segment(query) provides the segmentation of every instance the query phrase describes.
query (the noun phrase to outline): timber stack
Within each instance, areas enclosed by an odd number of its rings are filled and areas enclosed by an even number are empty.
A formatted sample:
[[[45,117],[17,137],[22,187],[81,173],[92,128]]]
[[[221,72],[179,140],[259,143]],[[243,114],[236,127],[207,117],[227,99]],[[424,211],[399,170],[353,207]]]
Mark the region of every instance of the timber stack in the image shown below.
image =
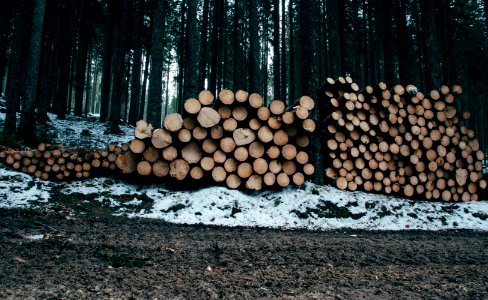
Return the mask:
[[[22,151],[10,150],[0,152],[0,159],[14,168],[46,180],[67,180],[85,178],[101,173],[120,172],[125,175],[140,178],[151,178],[156,181],[170,179],[182,182],[204,182],[210,184],[221,184],[233,189],[240,188],[259,190],[265,187],[285,187],[289,185],[301,185],[316,171],[311,163],[309,150],[310,136],[315,130],[316,124],[308,115],[315,105],[313,98],[304,95],[293,107],[288,109],[282,100],[274,100],[266,107],[261,95],[240,90],[235,93],[229,90],[222,90],[216,98],[210,91],[199,92],[198,97],[185,100],[183,114],[175,113],[167,115],[164,119],[162,128],[155,128],[143,120],[137,121],[132,142],[119,146],[111,145],[106,149],[63,148],[63,146],[39,145],[38,149]]]
[[[123,173],[144,176],[169,177],[181,181],[185,180],[202,181],[212,184],[222,184],[234,189],[239,188],[254,190],[275,186],[302,185],[307,177],[314,173],[314,167],[309,161],[309,137],[315,130],[315,122],[307,117],[315,105],[312,98],[305,96],[301,98],[297,105],[287,110],[284,102],[280,100],[273,100],[268,107],[264,105],[263,97],[257,93],[249,94],[241,89],[235,93],[229,90],[222,90],[216,98],[210,91],[205,90],[199,93],[198,97],[185,100],[183,115],[176,113],[165,116],[163,128],[156,128],[142,120],[136,123],[135,138],[129,143],[129,150],[120,154],[115,163]]]
[[[410,198],[452,201],[463,201],[478,200],[478,192],[487,186],[486,180],[482,179],[482,162],[484,155],[473,131],[464,124],[470,116],[469,112],[460,113],[456,108],[456,99],[462,92],[462,88],[457,85],[450,87],[444,86],[425,95],[412,85],[405,86],[397,85],[390,89],[382,82],[375,86],[368,86],[360,91],[358,85],[349,77],[341,77],[336,80],[329,78],[319,91],[319,108],[322,118],[320,126],[324,144],[323,149],[324,161],[329,163],[324,173],[339,189],[353,191],[360,190],[405,196]]]
[[[14,150],[10,149],[0,152],[0,158],[5,164],[10,166],[14,169],[18,170],[44,180],[66,180],[64,181],[87,178],[97,175],[114,172],[117,168],[115,163],[117,159],[118,155],[129,149],[127,144],[120,147],[113,144],[109,145],[106,149],[87,149],[83,147],[65,147],[62,145],[53,145],[41,143],[36,149],[22,150]]]

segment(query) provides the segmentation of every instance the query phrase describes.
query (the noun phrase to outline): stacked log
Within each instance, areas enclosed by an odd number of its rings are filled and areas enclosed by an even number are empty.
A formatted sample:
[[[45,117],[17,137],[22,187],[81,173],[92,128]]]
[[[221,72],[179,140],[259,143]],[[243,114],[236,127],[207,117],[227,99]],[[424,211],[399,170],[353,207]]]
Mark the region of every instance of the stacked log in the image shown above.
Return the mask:
[[[405,86],[397,85],[389,90],[385,82],[360,90],[350,77],[335,79],[329,78],[319,91],[319,108],[322,116],[321,127],[325,146],[323,148],[324,161],[329,162],[324,174],[340,189],[371,191],[381,193],[402,195],[410,198],[452,201],[478,200],[478,192],[487,186],[486,180],[482,179],[482,162],[484,155],[473,131],[466,127],[465,120],[471,114],[457,112],[455,101],[462,91],[460,86],[444,86],[425,95],[412,85]]]
[[[265,187],[296,185],[302,185],[307,177],[314,173],[314,167],[309,161],[309,137],[315,130],[315,122],[307,117],[314,106],[312,98],[303,96],[297,104],[287,110],[284,101],[274,100],[266,107],[262,96],[256,93],[252,94],[240,90],[235,93],[229,90],[222,90],[216,97],[209,91],[201,91],[197,98],[190,98],[185,101],[183,114],[174,113],[165,117],[162,128],[154,128],[142,120],[136,123],[134,138],[129,144],[129,149],[119,154],[115,165],[125,174],[136,174],[140,176],[166,177],[181,181],[203,181],[212,184],[224,184],[230,188],[240,188],[259,190]]]
[[[250,94],[241,90],[235,93],[229,90],[222,90],[216,98],[210,91],[201,91],[197,98],[192,98],[185,101],[183,114],[175,113],[165,116],[162,128],[156,128],[142,120],[138,121],[134,130],[134,137],[129,143],[118,146],[112,144],[105,149],[68,148],[61,145],[53,145],[40,144],[38,149],[21,151],[15,150],[7,150],[0,152],[0,159],[13,168],[46,180],[70,180],[86,178],[104,173],[121,173],[127,176],[157,180],[173,179],[186,185],[196,183],[221,184],[233,188],[241,188],[259,190],[265,187],[285,187],[289,185],[302,185],[307,177],[314,173],[314,167],[310,162],[309,144],[310,136],[315,130],[315,122],[307,117],[315,104],[311,97],[304,96],[292,107],[288,109],[282,100],[273,100],[268,106],[264,105],[263,97],[256,93]]]
[[[22,150],[14,150],[10,149],[0,152],[0,159],[7,165],[15,169],[44,180],[70,180],[88,178],[103,173],[116,171],[117,169],[115,162],[120,154],[129,150],[129,144],[118,146],[112,144],[103,149],[86,149],[82,147],[71,148],[60,145],[53,145],[41,143],[36,149]]]

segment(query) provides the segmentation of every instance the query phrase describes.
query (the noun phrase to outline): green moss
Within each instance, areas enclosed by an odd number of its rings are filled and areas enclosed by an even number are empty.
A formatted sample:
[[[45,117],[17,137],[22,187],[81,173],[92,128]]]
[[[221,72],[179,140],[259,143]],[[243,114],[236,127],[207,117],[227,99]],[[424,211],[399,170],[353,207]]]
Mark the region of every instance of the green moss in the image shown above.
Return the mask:
[[[473,213],[472,215],[477,218],[482,219],[480,220],[486,221],[488,218],[488,214],[477,212],[478,213]]]
[[[175,205],[174,205],[165,210],[162,210],[162,212],[167,213],[172,212],[176,212],[187,207],[186,205],[182,204],[177,204]]]
[[[373,202],[368,202],[365,204],[365,208],[369,210],[375,208],[377,204]]]
[[[357,214],[351,213],[347,207],[338,206],[338,205],[330,201],[322,201],[314,208],[308,208],[304,211],[293,210],[290,212],[296,214],[298,218],[302,219],[306,219],[310,217],[315,218],[313,217],[324,218],[351,218],[356,220],[366,215],[366,213],[359,213]]]
[[[386,217],[384,216],[392,215],[392,212],[390,211],[383,205],[377,215],[381,218]]]

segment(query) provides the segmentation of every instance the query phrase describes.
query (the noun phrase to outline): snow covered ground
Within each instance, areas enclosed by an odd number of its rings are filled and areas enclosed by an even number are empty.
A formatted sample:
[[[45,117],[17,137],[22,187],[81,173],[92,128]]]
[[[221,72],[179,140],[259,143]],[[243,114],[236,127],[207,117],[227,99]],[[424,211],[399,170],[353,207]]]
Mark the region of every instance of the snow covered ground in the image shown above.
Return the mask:
[[[25,208],[62,211],[72,215],[92,214],[164,219],[169,222],[188,224],[205,224],[229,226],[254,226],[289,229],[331,230],[344,228],[378,230],[424,230],[469,229],[488,231],[488,201],[483,201],[468,203],[447,203],[409,200],[366,193],[341,191],[330,186],[317,186],[310,183],[301,188],[289,188],[279,191],[247,192],[229,190],[222,187],[212,187],[191,191],[173,191],[162,185],[142,186],[111,178],[100,178],[68,183],[45,182],[0,166],[0,208]],[[69,116],[66,120],[58,120],[52,115],[52,128],[58,128],[57,141],[69,145],[86,145],[94,147],[102,147],[111,142],[123,143],[131,139],[133,128],[126,126],[122,127],[124,133],[120,135],[105,135],[105,126],[98,123],[93,119],[86,120]],[[0,123],[3,123],[4,114],[0,112]]]

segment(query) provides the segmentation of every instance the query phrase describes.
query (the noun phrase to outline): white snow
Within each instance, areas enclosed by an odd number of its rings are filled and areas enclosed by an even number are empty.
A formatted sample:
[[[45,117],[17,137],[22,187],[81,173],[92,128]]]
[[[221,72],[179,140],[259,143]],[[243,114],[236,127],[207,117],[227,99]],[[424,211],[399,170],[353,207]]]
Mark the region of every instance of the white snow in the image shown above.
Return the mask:
[[[170,191],[164,185],[148,186],[141,186],[109,178],[98,178],[67,183],[45,182],[6,168],[3,164],[0,168],[0,208],[37,208],[48,209],[56,206],[71,205],[69,210],[71,214],[83,213],[79,207],[88,204],[104,207],[116,215],[125,215],[132,217],[161,219],[172,223],[191,224],[206,224],[228,226],[253,226],[288,229],[330,230],[344,228],[378,230],[427,230],[468,229],[488,231],[488,201],[482,201],[466,203],[447,203],[410,200],[361,192],[348,192],[339,190],[330,186],[319,186],[309,183],[302,188],[287,188],[280,191],[246,192],[231,190],[221,187],[212,187],[191,191]],[[58,120],[50,114],[53,127],[60,128],[58,138],[59,142],[69,145],[88,144],[92,147],[103,147],[112,142],[120,143],[129,141],[133,134],[133,127],[123,126],[124,135],[106,135],[105,126],[93,121],[68,116],[66,120]],[[69,199],[79,199],[77,204],[67,204]],[[90,135],[85,137],[81,134],[83,130],[90,130]],[[0,114],[0,123],[3,123],[4,114]]]
[[[41,240],[45,237],[44,236],[43,234],[39,234],[35,235],[26,235],[23,237],[29,240],[35,241],[37,240]]]

